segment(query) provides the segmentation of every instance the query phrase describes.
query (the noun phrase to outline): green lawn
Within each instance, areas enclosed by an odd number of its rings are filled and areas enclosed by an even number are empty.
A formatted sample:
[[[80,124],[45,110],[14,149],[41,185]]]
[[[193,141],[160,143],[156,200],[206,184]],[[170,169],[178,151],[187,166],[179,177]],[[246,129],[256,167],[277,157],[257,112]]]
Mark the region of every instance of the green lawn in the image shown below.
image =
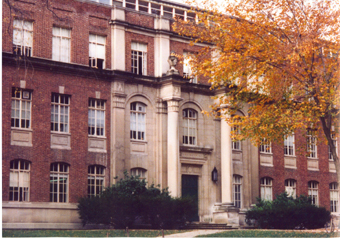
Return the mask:
[[[2,236],[5,237],[127,237],[125,230],[2,230]],[[129,237],[154,237],[161,236],[161,230],[133,230],[129,229]],[[165,235],[184,232],[187,230],[164,230]]]
[[[237,237],[242,238],[240,237],[262,238],[268,237],[273,238],[277,238],[275,237],[283,238],[302,237],[306,238],[331,237],[340,237],[340,233],[338,232],[331,233],[321,232],[296,231],[274,230],[227,230],[227,231],[220,233],[212,234],[208,235],[198,236],[199,237]]]

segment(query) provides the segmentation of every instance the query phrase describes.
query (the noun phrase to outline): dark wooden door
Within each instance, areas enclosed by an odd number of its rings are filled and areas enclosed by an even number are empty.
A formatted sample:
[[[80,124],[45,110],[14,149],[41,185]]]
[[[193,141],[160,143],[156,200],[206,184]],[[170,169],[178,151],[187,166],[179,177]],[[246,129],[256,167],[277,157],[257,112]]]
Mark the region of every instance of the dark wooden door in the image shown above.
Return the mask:
[[[199,221],[198,210],[198,176],[194,175],[182,175],[182,197],[190,197],[194,199],[194,202],[196,207],[196,211],[195,215],[191,219],[191,221]]]

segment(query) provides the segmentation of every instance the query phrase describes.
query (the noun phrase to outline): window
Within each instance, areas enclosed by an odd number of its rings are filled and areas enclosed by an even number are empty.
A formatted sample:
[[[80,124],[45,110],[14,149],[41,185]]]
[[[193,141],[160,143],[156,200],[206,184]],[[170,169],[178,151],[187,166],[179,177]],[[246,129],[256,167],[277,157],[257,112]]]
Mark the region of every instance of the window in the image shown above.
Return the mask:
[[[141,75],[147,75],[147,45],[145,44],[134,42],[132,42],[131,45],[131,72]]]
[[[260,150],[261,153],[271,153],[271,142],[270,142],[265,138],[264,137],[261,141]]]
[[[18,88],[12,88],[12,92],[11,111],[11,127],[20,128],[30,128],[31,126],[31,98],[32,94],[30,91],[17,89]]]
[[[284,155],[290,156],[294,156],[295,154],[295,139],[294,134],[292,135],[286,136],[284,139]]]
[[[288,196],[291,197],[296,198],[296,180],[292,179],[289,179],[285,180],[285,190]]]
[[[91,99],[89,99],[88,121],[88,133],[89,135],[100,136],[104,136],[105,126],[105,101],[101,100]]]
[[[135,102],[130,104],[130,139],[143,140],[145,140],[145,136],[146,120],[145,121],[146,113],[146,107],[143,103]]]
[[[92,165],[88,167],[88,196],[89,198],[94,197],[98,195],[100,195],[104,188],[105,171],[105,167],[97,165]]]
[[[266,200],[272,201],[272,179],[267,177],[263,178],[261,178],[260,182],[261,198],[261,199]]]
[[[330,189],[330,211],[333,212],[338,212],[339,193],[338,188],[338,184],[336,183],[332,183],[329,185]]]
[[[241,150],[241,141],[237,140],[239,141],[232,141],[232,149],[235,150]],[[231,130],[235,133],[233,134],[239,134],[240,132],[240,127],[238,125],[234,125],[236,126],[233,126]]]
[[[12,160],[10,163],[10,172],[9,193],[9,201],[29,201],[29,197],[30,177],[30,164],[28,161],[22,160]]]
[[[242,198],[241,200],[242,190],[242,177],[238,175],[234,175],[233,178],[233,198],[234,206],[238,208],[241,208],[241,204]]]
[[[195,110],[191,109],[184,109],[183,112],[183,144],[194,145],[198,144],[197,143],[197,113]]]
[[[186,78],[190,78],[192,81],[192,83],[197,83],[197,76],[193,76],[192,74],[193,74],[191,67],[190,62],[192,58],[190,53],[186,52],[184,52],[183,55],[183,76]]]
[[[105,48],[106,38],[102,36],[90,34],[89,37],[89,66],[92,67],[100,69],[104,69],[105,67]]]
[[[335,146],[336,151],[337,153],[337,141],[335,137],[335,133],[331,133],[331,137]],[[328,146],[329,158],[330,161],[334,161],[334,159],[330,149],[330,146]]]
[[[71,35],[71,30],[63,28],[57,27],[53,27],[52,51],[52,59],[58,61],[66,62],[70,62],[70,55]]]
[[[313,205],[314,205],[318,206],[319,202],[318,204],[318,182],[314,181],[309,181],[308,184],[308,196],[310,196],[312,201],[311,201]]]
[[[68,183],[69,171],[69,166],[65,163],[52,163],[50,167],[50,202],[64,202],[64,203],[68,201],[68,187],[69,181]]]
[[[139,179],[146,179],[146,172],[148,171],[142,168],[132,168],[131,171],[131,175],[134,176],[139,176]]]
[[[315,134],[317,132],[314,130],[308,129],[307,132],[307,157],[312,158],[317,158],[317,147],[316,142],[317,142]]]
[[[23,55],[29,57],[33,56],[32,55],[33,37],[33,22],[15,19],[13,22],[13,53],[17,55]]]
[[[54,93],[52,93],[51,106],[51,131],[60,132],[65,132],[65,133],[69,132],[69,111],[70,97],[67,95],[62,95]]]

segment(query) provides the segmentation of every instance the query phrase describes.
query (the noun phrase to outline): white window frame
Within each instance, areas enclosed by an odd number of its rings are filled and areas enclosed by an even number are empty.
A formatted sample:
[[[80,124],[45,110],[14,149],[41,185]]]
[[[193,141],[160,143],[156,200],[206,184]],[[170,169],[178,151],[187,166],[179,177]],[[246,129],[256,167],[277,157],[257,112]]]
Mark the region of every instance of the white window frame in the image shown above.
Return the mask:
[[[91,1],[103,4],[112,5],[112,0],[89,0]]]
[[[64,62],[70,63],[71,47],[71,30],[69,29],[58,27],[53,27],[52,32],[53,37],[52,40],[52,60]]]
[[[88,197],[91,198],[100,195],[103,190],[105,186],[105,167],[100,165],[91,165],[89,166],[88,167]]]
[[[70,118],[70,98],[72,98],[68,95],[60,94],[56,93],[52,93],[51,106],[51,132],[55,132],[66,133],[70,132],[69,126],[70,126],[69,122]],[[56,99],[57,96],[58,102],[54,102],[52,101]],[[63,126],[63,130],[61,130],[61,126]],[[65,103],[66,98],[67,102]],[[57,109],[58,111],[55,110]],[[57,130],[56,128],[57,125]]]
[[[32,92],[27,90],[12,88],[11,112],[11,127],[13,128],[30,129],[31,127],[31,118],[32,96]]]
[[[106,37],[98,35],[93,34],[89,34],[89,66],[94,68],[105,69],[105,66],[106,62],[105,58],[106,50],[105,52],[106,46]],[[99,60],[102,60],[102,64],[100,68]]]
[[[315,135],[314,137],[314,133],[317,131],[310,129],[308,129],[307,132],[306,136],[307,144],[307,157],[310,158],[317,158],[317,139]]]
[[[69,189],[69,165],[65,163],[51,163],[50,170],[50,202],[63,203],[67,203],[68,201]],[[53,183],[56,182],[58,183]]]
[[[240,150],[238,151],[242,150],[242,144],[240,140],[234,141],[232,139],[231,145],[232,143],[232,150]],[[231,129],[233,131],[237,131],[236,135],[237,134],[240,134],[240,126],[236,125],[232,126]]]
[[[14,19],[13,22],[13,53],[17,55],[20,55],[24,56],[31,57],[33,53],[32,51],[33,49],[33,22],[29,21]]]
[[[330,212],[335,213],[337,213],[339,210],[339,195],[338,184],[335,182],[329,184],[330,190]]]
[[[273,199],[273,187],[272,182],[273,184],[273,179],[272,179],[268,177],[265,177],[260,179],[260,187],[261,199],[264,200],[272,201]]]
[[[242,176],[238,175],[233,175],[233,200],[234,206],[238,208],[242,208]]]
[[[268,139],[264,138],[261,141],[260,149],[260,153],[271,154],[272,152],[271,142],[268,141]]]
[[[131,42],[131,72],[136,74],[143,75],[147,75],[147,44],[135,42]]]
[[[139,176],[139,179],[143,180],[144,178],[146,181],[147,177],[147,170],[143,168],[138,168],[139,167],[135,168],[131,168],[130,172],[132,177],[133,175],[134,177]]]
[[[138,102],[132,102],[130,105],[130,139],[132,140],[136,140],[145,141],[146,139],[146,107],[147,107],[144,103]]]
[[[337,143],[337,138],[335,137],[335,133],[331,133],[331,138],[333,141],[333,145],[334,143],[336,150],[336,154],[338,150]],[[330,149],[330,147],[328,144],[328,151],[329,157],[329,161],[334,161],[334,159]]]
[[[288,135],[287,137],[287,134],[284,138],[284,155],[287,156],[295,156],[295,134],[291,134],[293,135]]]
[[[319,205],[318,188],[319,183],[315,181],[309,181],[308,184],[308,196],[310,196],[312,201],[311,202],[312,204],[317,206]]]
[[[94,136],[105,137],[105,101],[103,100],[89,98],[88,121],[88,135],[90,136]]]
[[[10,163],[10,170],[9,191],[9,201],[26,202],[30,201],[30,169],[31,163],[25,160],[19,160],[12,160]]]
[[[285,182],[285,190],[287,194],[289,197],[293,197],[295,200],[296,196],[296,180],[292,179],[286,179]]]
[[[197,83],[197,76],[194,76],[192,70],[192,66],[191,68],[190,62],[192,59],[192,53],[184,51],[183,54],[183,74],[184,78],[188,78],[191,79],[191,83]]]
[[[183,139],[183,144],[188,145],[197,145],[197,123],[198,115],[197,111],[193,109],[187,108],[182,111],[183,121],[183,134],[182,141]]]

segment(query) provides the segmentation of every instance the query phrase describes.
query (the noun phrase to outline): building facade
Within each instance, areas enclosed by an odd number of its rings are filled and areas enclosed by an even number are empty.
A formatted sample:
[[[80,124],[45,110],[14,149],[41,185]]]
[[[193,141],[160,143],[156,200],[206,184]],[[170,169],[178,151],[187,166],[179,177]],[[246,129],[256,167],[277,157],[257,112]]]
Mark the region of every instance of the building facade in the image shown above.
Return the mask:
[[[2,175],[2,196],[3,228],[80,228],[81,224],[76,211],[78,198],[84,196],[94,196],[113,183],[127,171],[163,188],[168,187],[172,196],[181,197],[190,193],[198,199],[197,220],[201,222],[227,223],[233,225],[244,225],[244,212],[256,202],[256,196],[272,200],[276,195],[286,190],[293,195],[312,195],[315,204],[331,209],[337,216],[339,195],[334,166],[329,156],[327,145],[315,145],[312,136],[306,138],[301,131],[281,142],[271,143],[266,142],[258,148],[247,141],[232,142],[230,137],[231,127],[223,120],[200,113],[214,103],[212,97],[225,93],[221,91],[211,91],[207,79],[203,77],[192,77],[187,58],[170,68],[168,61],[172,51],[179,55],[189,56],[199,50],[204,44],[189,45],[189,39],[173,32],[171,26],[175,16],[194,22],[195,17],[185,5],[159,0],[155,1],[127,0],[120,1],[108,0],[87,1],[83,0],[13,1],[13,5],[3,4],[2,87],[3,112]],[[295,150],[308,143],[310,149],[309,156]],[[238,114],[248,114],[246,108]],[[217,179],[212,177],[212,172],[217,172]]]

